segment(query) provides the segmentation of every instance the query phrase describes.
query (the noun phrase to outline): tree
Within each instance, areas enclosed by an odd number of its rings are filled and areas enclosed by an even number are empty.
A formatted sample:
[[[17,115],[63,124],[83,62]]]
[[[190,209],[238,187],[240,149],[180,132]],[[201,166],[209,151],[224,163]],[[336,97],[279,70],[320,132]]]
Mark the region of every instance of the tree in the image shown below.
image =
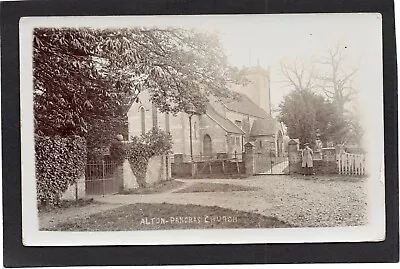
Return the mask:
[[[348,123],[349,127],[348,126],[349,130],[347,137],[346,143],[354,145],[356,145],[360,148],[362,148],[362,142],[365,131],[361,123],[361,118],[360,113],[356,106],[354,106],[349,112],[349,119]]]
[[[291,87],[294,91],[303,92],[317,92],[321,92],[326,98],[328,102],[325,102],[325,109],[320,110],[319,115],[323,114],[330,117],[330,126],[331,134],[329,139],[337,143],[345,143],[351,140],[354,141],[356,136],[361,137],[363,133],[361,125],[357,120],[345,107],[355,98],[357,92],[352,85],[352,81],[358,69],[350,70],[346,69],[344,64],[345,60],[344,53],[344,49],[338,44],[328,51],[327,56],[322,57],[319,61],[312,60],[313,64],[307,65],[303,62],[300,62],[296,59],[293,64],[281,63],[281,71],[284,77],[283,83],[287,86]],[[318,128],[311,126],[307,126],[311,128]],[[320,101],[318,104],[322,104]]]
[[[93,118],[88,120],[88,133],[86,138],[87,142],[88,154],[93,155],[98,149],[107,148],[114,139],[117,134],[121,134],[126,140],[128,137],[128,124],[126,114],[121,116],[107,116],[100,118]],[[94,154],[98,156],[88,156],[88,158],[94,159],[99,158],[103,158],[103,154],[98,155]]]
[[[293,91],[285,96],[284,99],[279,106],[280,112],[278,119],[286,125],[288,136],[292,138],[299,138],[302,144],[307,143],[314,145],[316,138],[316,131],[319,130],[321,137],[321,141],[326,142],[332,140],[339,141],[342,136],[341,132],[343,131],[345,126],[336,112],[335,107],[322,96],[310,91],[300,90],[302,91]]]
[[[358,70],[356,69],[346,70],[344,64],[345,60],[344,51],[345,47],[337,44],[328,51],[328,55],[324,57],[318,62],[322,67],[317,77],[318,83],[317,87],[325,94],[327,98],[335,104],[340,114],[344,115],[346,111],[345,105],[352,101],[358,91],[352,86],[353,79]],[[321,70],[327,70],[324,72]]]
[[[292,65],[284,62],[281,63],[281,71],[284,77],[286,78],[282,81],[285,85],[290,87],[297,91],[310,91],[315,88],[315,79],[316,75],[315,71],[314,66],[308,67],[302,61],[301,63],[297,58]]]
[[[135,28],[129,29],[51,28],[38,28],[34,30],[33,51],[34,99],[35,129],[38,134],[67,136],[72,134],[86,136],[88,132],[88,123],[95,119],[105,119],[112,116],[119,117],[132,102],[137,101],[138,94],[145,89],[150,92],[151,100],[161,112],[175,112],[187,110],[188,103],[194,105],[199,112],[204,112],[209,94],[225,97],[229,95],[227,85],[234,70],[231,69],[215,35],[176,28],[160,29]]]

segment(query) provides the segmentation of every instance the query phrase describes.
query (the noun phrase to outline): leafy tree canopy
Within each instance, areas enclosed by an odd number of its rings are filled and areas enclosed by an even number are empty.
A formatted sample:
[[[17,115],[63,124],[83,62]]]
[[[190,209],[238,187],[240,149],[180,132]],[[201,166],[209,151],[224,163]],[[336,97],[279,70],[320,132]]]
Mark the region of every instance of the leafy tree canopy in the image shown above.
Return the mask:
[[[323,142],[332,141],[339,143],[343,139],[347,129],[347,122],[343,120],[343,118],[332,103],[324,99],[324,97],[310,91],[293,91],[284,97],[284,99],[279,107],[280,111],[279,118],[287,127],[288,136],[292,138],[299,138],[301,143],[307,143],[314,144],[316,139],[316,133],[318,129]]]
[[[160,111],[176,113],[187,110],[188,105],[194,105],[199,113],[204,112],[210,94],[222,97],[229,97],[227,83],[232,81],[236,70],[229,66],[216,35],[188,30],[173,28],[164,29],[146,28],[119,29],[61,28],[36,28],[34,32],[33,49],[34,57],[33,61],[35,120],[36,132],[40,134],[53,135],[58,134],[64,136],[74,134],[85,136],[89,128],[88,123],[92,119],[121,115],[132,102],[137,100],[138,94],[145,89],[150,92],[151,100]]]

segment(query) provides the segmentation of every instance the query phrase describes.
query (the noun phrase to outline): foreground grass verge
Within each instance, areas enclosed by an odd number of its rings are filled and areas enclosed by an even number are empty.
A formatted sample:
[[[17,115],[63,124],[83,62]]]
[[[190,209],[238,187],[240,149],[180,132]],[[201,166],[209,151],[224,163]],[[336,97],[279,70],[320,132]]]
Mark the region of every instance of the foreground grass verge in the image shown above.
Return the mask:
[[[207,192],[223,192],[242,191],[253,191],[260,190],[260,188],[245,186],[231,184],[213,183],[197,183],[182,189],[174,192],[177,193],[186,193]]]
[[[93,204],[97,204],[99,203],[95,201],[91,198],[92,199],[78,199],[77,201],[73,200],[63,200],[57,205],[53,207],[39,207],[38,210],[39,213],[46,213],[48,212],[57,213],[61,212],[66,209],[71,208],[83,207],[89,205]]]
[[[136,204],[123,206],[115,209],[92,215],[84,219],[77,219],[73,221],[62,223],[48,230],[67,231],[124,231],[147,230],[193,229],[208,229],[231,228],[280,228],[289,227],[291,226],[274,218],[265,216],[258,214],[221,208],[216,206],[180,205],[162,203],[164,204]]]
[[[183,182],[174,180],[170,180],[166,181],[162,181],[144,188],[131,189],[129,190],[123,191],[119,194],[153,194],[166,192],[174,189],[178,188],[184,184]]]

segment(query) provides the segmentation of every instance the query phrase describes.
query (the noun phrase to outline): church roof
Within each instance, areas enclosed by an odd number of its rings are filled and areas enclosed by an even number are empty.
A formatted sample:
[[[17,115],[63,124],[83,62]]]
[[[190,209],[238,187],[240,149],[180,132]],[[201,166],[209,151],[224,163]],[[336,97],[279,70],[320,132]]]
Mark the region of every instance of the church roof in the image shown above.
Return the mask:
[[[236,93],[237,97],[233,99],[225,99],[223,102],[228,109],[235,112],[252,116],[260,118],[271,118],[271,117],[266,111],[261,108],[256,104],[248,97],[245,95],[240,93]]]
[[[253,136],[257,136],[274,135],[277,129],[279,129],[279,124],[274,118],[270,117],[269,118],[261,119],[256,119],[254,122],[250,131],[250,135]]]
[[[240,134],[244,134],[244,132],[237,126],[228,119],[223,116],[216,111],[209,103],[207,106],[206,114],[219,125],[227,132],[231,133]]]

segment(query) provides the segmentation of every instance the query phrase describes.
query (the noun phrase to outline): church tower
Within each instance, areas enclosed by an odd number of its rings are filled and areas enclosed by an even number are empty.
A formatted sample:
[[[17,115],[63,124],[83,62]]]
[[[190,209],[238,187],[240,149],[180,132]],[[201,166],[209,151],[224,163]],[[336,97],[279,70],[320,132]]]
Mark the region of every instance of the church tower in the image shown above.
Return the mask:
[[[258,66],[246,68],[245,73],[245,77],[250,81],[244,86],[234,87],[233,90],[246,95],[248,97],[256,104],[263,109],[269,114],[271,115],[271,106],[270,83],[270,71],[264,69],[258,65]]]

